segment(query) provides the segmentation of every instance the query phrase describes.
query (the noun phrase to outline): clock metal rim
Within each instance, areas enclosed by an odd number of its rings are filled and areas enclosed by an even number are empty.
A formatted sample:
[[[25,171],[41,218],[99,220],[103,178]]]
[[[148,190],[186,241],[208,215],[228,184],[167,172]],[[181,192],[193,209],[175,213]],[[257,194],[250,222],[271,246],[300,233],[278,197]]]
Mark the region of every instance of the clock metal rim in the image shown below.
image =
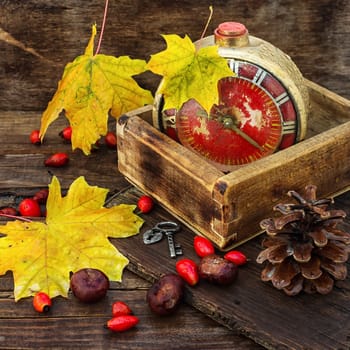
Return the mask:
[[[296,65],[289,56],[282,51],[265,40],[249,35],[249,46],[245,46],[237,48],[218,47],[219,54],[226,59],[236,59],[248,62],[259,66],[270,73],[281,82],[292,98],[298,115],[298,122],[297,143],[305,138],[307,129],[307,118],[309,110],[309,95],[304,78]],[[195,43],[197,48],[215,45],[214,35],[210,35]]]
[[[211,129],[214,133],[209,138],[203,137],[202,141],[197,144],[194,140],[197,126],[193,122],[193,116],[188,116],[186,112],[182,114],[182,107],[179,111],[176,118],[176,128],[178,137],[180,142],[206,158],[212,162],[219,168],[233,168],[247,164],[269,155],[279,150],[283,136],[282,128],[283,120],[281,112],[278,105],[273,99],[269,91],[259,86],[257,90],[255,84],[247,78],[236,76],[225,78],[221,80],[222,84],[228,84],[228,89],[232,91],[235,90],[232,86],[240,86],[242,84],[251,91],[260,91],[255,94],[247,97],[242,96],[241,103],[246,102],[251,99],[253,103],[261,104],[261,107],[269,110],[270,114],[263,113],[263,118],[270,125],[268,133],[261,129],[262,135],[258,136],[260,149],[259,150],[253,147],[249,144],[249,154],[246,148],[239,151],[236,146],[237,142],[228,143],[226,151],[222,156],[218,153],[223,146],[220,142],[216,143],[215,137],[223,137],[227,131],[215,136],[215,133],[219,132],[220,127],[214,131]],[[245,107],[234,104],[233,107],[227,99],[228,105],[223,101],[223,105],[217,105],[217,110],[234,107],[241,114],[243,125],[247,122],[248,128],[260,128],[264,129],[265,122],[258,117],[254,117],[249,111],[252,106]],[[201,123],[201,128],[214,128],[208,125],[214,121],[215,117]],[[213,142],[213,146],[208,149],[210,142]],[[216,112],[212,108],[213,116]],[[237,90],[243,90],[243,86]],[[252,117],[253,119],[252,125],[250,123]],[[187,109],[185,103],[183,108]],[[202,108],[198,103],[198,108]],[[188,122],[190,117],[192,122]],[[231,131],[234,135],[236,131]],[[251,143],[247,139],[245,142]],[[235,152],[230,156],[230,152]],[[233,101],[239,101],[233,98]],[[260,127],[255,124],[259,123]],[[191,110],[186,111],[192,113]],[[271,101],[271,104],[266,101]]]

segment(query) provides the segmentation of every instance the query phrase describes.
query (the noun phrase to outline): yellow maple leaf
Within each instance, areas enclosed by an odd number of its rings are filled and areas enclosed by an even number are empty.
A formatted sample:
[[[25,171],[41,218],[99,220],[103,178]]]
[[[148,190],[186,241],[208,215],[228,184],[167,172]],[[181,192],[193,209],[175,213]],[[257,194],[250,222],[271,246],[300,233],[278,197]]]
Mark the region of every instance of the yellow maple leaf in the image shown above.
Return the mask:
[[[146,61],[138,59],[132,59],[127,56],[117,57],[93,53],[94,41],[97,26],[93,26],[90,40],[84,54],[78,57],[72,62],[67,64],[55,94],[42,115],[40,133],[42,140],[50,123],[58,118],[60,112],[64,110],[72,128],[72,149],[80,148],[86,155],[90,154],[91,148],[101,136],[107,134],[107,124],[109,111],[116,120],[121,114],[153,102],[152,94],[147,90],[142,89],[131,76],[143,73],[146,69]]]
[[[127,237],[138,233],[144,221],[132,212],[136,206],[123,204],[109,208],[102,207],[108,190],[94,186],[89,186],[83,177],[77,178],[71,185],[66,196],[62,197],[60,185],[57,178],[53,177],[49,190],[46,222],[25,222],[16,220],[8,223],[0,228],[0,233],[4,235],[0,240],[0,276],[10,270],[13,272],[15,301],[33,295],[39,291],[46,292],[51,298],[60,295],[66,297],[69,289],[70,279],[70,273],[83,268],[95,268],[104,272],[111,280],[120,281],[124,267],[128,264],[128,259],[122,255],[107,238]]]
[[[196,99],[208,113],[214,103],[218,103],[218,95],[217,84],[220,79],[225,77],[232,76],[233,73],[227,64],[226,59],[219,55],[217,46],[209,46],[201,48],[197,51],[195,45],[187,35],[183,39],[177,35],[163,35],[168,47],[163,51],[151,56],[147,66],[153,73],[164,76],[158,92],[164,96],[165,104],[163,109],[180,109],[183,103],[192,98]]]

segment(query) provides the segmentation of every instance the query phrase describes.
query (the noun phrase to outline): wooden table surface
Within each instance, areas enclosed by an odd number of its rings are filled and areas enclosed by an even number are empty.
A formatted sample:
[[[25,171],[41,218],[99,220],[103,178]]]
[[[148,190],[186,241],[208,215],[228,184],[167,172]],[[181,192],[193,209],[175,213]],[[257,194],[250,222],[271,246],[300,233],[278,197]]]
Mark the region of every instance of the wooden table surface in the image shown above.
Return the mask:
[[[148,261],[147,269],[142,268],[144,257],[129,249],[128,240],[116,244],[131,262],[123,277],[122,283],[113,282],[106,298],[95,304],[83,305],[70,295],[68,299],[56,298],[49,314],[38,314],[33,310],[30,298],[15,302],[13,296],[13,281],[11,271],[0,278],[0,349],[264,349],[333,349],[344,350],[350,348],[350,298],[349,277],[328,297],[301,297],[286,304],[292,306],[286,314],[277,315],[284,303],[282,294],[268,285],[261,287],[257,265],[253,263],[247,265],[240,275],[234,298],[227,300],[226,307],[216,311],[216,303],[204,302],[208,291],[202,286],[192,293],[188,290],[186,301],[174,316],[164,318],[153,315],[145,302],[146,292],[155,276],[173,267],[174,262],[166,258],[164,250],[160,247],[159,260]],[[55,90],[65,64],[82,53],[90,35],[91,23],[102,23],[104,1],[62,0],[0,1],[0,199],[0,206],[17,205],[22,198],[31,196],[39,189],[49,185],[53,173],[58,177],[64,191],[79,175],[84,175],[89,184],[108,188],[111,194],[121,192],[114,201],[135,202],[138,194],[118,172],[116,152],[103,147],[87,158],[79,152],[71,152],[69,145],[63,144],[57,133],[64,125],[63,117],[50,128],[45,143],[39,147],[31,145],[28,140],[29,131],[39,127],[41,114]],[[350,3],[346,0],[319,0],[269,1],[243,0],[191,1],[119,0],[111,3],[102,53],[119,56],[124,55],[147,59],[149,55],[164,49],[164,42],[160,34],[175,33],[181,35],[188,34],[194,40],[198,39],[208,15],[208,5],[214,5],[214,17],[209,27],[208,34],[222,21],[233,20],[245,23],[252,34],[269,41],[289,54],[307,78],[346,98],[350,99],[350,43],[349,39]],[[127,332],[116,335],[102,326],[110,317],[111,303],[120,299],[126,301],[140,319],[139,326]],[[49,172],[42,164],[46,156],[58,151],[70,152],[71,161],[68,167]],[[173,218],[157,205],[152,213],[144,216],[145,228],[162,218]],[[350,227],[350,191],[336,199],[336,205],[347,211],[346,227]],[[156,88],[158,81],[148,74],[140,79],[149,90]],[[254,258],[258,243],[256,239],[242,248]],[[259,303],[261,288],[269,293],[271,304]],[[184,230],[183,244],[188,248],[192,232]],[[324,338],[324,345],[316,347],[304,344],[320,344]],[[263,329],[254,328],[256,324],[264,325]],[[233,314],[223,318],[232,309]],[[298,320],[298,325],[289,321]]]
[[[184,304],[174,316],[164,318],[155,316],[149,309],[144,298],[151,283],[126,270],[122,283],[113,282],[106,298],[100,302],[90,305],[81,304],[70,294],[68,300],[60,297],[54,299],[54,304],[49,314],[39,314],[33,309],[30,298],[15,302],[13,296],[13,281],[11,272],[0,278],[0,349],[36,349],[43,348],[66,349],[88,348],[95,349],[195,349],[199,346],[203,349],[231,349],[233,346],[238,349],[259,349],[260,346],[222,326],[189,305]],[[0,116],[2,123],[0,130],[0,137],[3,142],[0,152],[0,207],[10,205],[16,206],[23,197],[32,196],[36,190],[46,187],[51,180],[51,175],[43,164],[44,159],[50,154],[57,151],[66,151],[70,153],[70,162],[69,167],[51,170],[59,179],[64,191],[77,176],[84,175],[88,183],[107,188],[113,193],[125,189],[130,184],[117,172],[116,152],[108,149],[102,145],[100,150],[87,157],[78,152],[70,152],[70,145],[63,144],[55,129],[49,131],[45,143],[39,147],[29,144],[28,132],[38,126],[40,115],[35,113],[1,112]],[[116,334],[104,329],[104,323],[110,318],[111,304],[117,300],[123,300],[131,306],[135,314],[140,317],[140,323],[136,328],[121,334]],[[148,222],[164,211],[157,206],[152,214],[142,216]],[[58,130],[64,125],[62,120],[57,123]]]
[[[230,291],[217,289],[210,291],[211,287],[203,285],[194,291],[187,289],[186,303],[173,316],[163,318],[152,314],[145,300],[146,292],[150,285],[150,281],[162,274],[174,269],[174,260],[168,258],[165,244],[148,250],[140,245],[138,236],[114,243],[131,261],[121,283],[113,282],[106,298],[96,304],[86,305],[79,302],[70,294],[68,299],[59,297],[54,299],[54,304],[49,314],[38,314],[31,306],[31,297],[15,302],[13,296],[13,280],[10,272],[0,278],[0,349],[36,349],[43,348],[66,349],[88,348],[99,349],[198,349],[260,349],[264,347],[274,349],[274,344],[281,344],[277,348],[284,349],[293,348],[287,344],[295,344],[295,348],[303,348],[297,335],[286,333],[286,340],[280,339],[278,321],[272,319],[277,316],[273,312],[276,305],[260,303],[256,288],[263,290],[279,303],[276,313],[283,306],[287,299],[279,292],[259,281],[257,265],[254,261],[248,263],[238,281],[237,295],[231,295]],[[27,134],[38,125],[40,114],[29,112],[0,112],[1,123],[0,136],[3,143],[0,152],[0,207],[10,205],[16,206],[23,197],[32,196],[38,189],[46,187],[53,173],[61,181],[63,193],[75,178],[83,174],[89,183],[110,189],[111,194],[121,193],[115,197],[114,202],[135,203],[139,194],[117,171],[116,152],[107,148],[102,144],[99,150],[86,157],[79,151],[72,152],[69,145],[63,143],[56,133],[65,125],[63,117],[58,121],[55,128],[51,128],[44,144],[40,146],[30,145]],[[111,304],[117,300],[123,300],[131,306],[135,314],[140,317],[140,323],[136,328],[121,334],[115,334],[102,327],[110,317]],[[324,300],[325,314],[331,316],[329,328],[338,328],[338,321],[346,319],[349,306],[349,282],[347,278],[346,284],[339,284],[334,296]],[[49,170],[42,163],[48,155],[58,151],[66,151],[71,155],[68,167]],[[304,302],[316,302],[315,307],[305,311],[305,318],[312,316],[323,303],[320,297],[290,301],[297,312],[301,312],[296,319],[303,320]],[[141,233],[160,219],[175,219],[161,207],[156,206],[152,213],[142,215],[145,220]],[[227,310],[234,310],[235,314],[232,319],[229,314],[225,320],[220,315],[225,315],[225,310],[216,310],[215,295],[220,299],[221,291],[227,302]],[[344,339],[344,332],[349,332],[349,322],[338,335],[334,349],[345,349],[350,347],[349,337]],[[246,324],[250,317],[264,323],[274,322],[274,327],[268,328],[269,334]],[[337,205],[350,213],[350,191],[337,199]],[[186,256],[193,258],[193,252],[190,248],[192,238],[190,230],[185,229],[184,242]],[[257,243],[257,239],[242,247],[251,259],[255,259]],[[304,329],[301,336],[305,337],[304,324],[292,325],[292,329]],[[323,318],[319,325],[328,327],[328,321]],[[265,321],[265,310],[273,310]],[[312,344],[317,333],[309,337]],[[247,337],[237,333],[247,331]],[[254,314],[240,315],[240,311]],[[136,271],[143,279],[131,272]],[[342,299],[345,304],[337,305]],[[350,229],[349,218],[346,227]],[[250,300],[252,306],[245,305]],[[315,329],[317,319],[311,329]],[[287,345],[282,346],[285,340]]]

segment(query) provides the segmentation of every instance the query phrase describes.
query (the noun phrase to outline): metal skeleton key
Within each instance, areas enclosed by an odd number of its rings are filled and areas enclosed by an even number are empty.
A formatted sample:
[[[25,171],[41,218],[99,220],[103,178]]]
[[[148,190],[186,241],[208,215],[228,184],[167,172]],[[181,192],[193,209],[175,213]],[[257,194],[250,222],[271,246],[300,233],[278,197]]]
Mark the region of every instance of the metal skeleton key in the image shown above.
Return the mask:
[[[167,237],[169,250],[170,256],[171,258],[175,258],[176,256],[181,255],[183,254],[182,250],[181,245],[177,244],[175,244],[173,234],[174,233],[170,231],[166,231],[165,233]]]
[[[143,240],[144,244],[151,244],[159,242],[165,234],[167,237],[168,245],[170,257],[174,258],[179,255],[183,255],[183,252],[180,244],[175,243],[173,235],[180,230],[180,226],[176,223],[171,221],[165,221],[157,224],[151,229],[144,232],[143,236]]]

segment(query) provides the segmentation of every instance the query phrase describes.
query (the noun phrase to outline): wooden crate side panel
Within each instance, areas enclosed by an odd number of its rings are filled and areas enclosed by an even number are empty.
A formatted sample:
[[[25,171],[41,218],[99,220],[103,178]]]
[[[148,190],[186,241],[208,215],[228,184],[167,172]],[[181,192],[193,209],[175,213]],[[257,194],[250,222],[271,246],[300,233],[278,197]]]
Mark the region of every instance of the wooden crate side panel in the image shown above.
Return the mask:
[[[306,138],[309,138],[326,131],[343,123],[350,121],[350,101],[308,80],[306,82],[310,97],[310,112],[308,118],[308,126]]]
[[[349,116],[350,108],[350,100],[347,99],[309,80],[305,80],[306,85],[308,89],[310,97],[310,100],[313,106],[317,105],[327,111],[330,117],[338,118],[342,119],[344,116],[343,122],[350,120],[350,114]]]
[[[152,125],[153,119],[152,113],[153,109],[153,106],[151,105],[146,105],[133,110],[128,112],[123,115],[129,117],[137,116],[141,118],[145,121]]]
[[[154,128],[137,116],[130,118],[121,118],[118,123],[118,170],[123,174],[134,184],[143,191],[150,194],[176,216],[202,234],[211,233],[210,229],[213,216],[220,220],[222,216],[222,206],[212,201],[212,189],[216,180],[224,174],[211,166],[205,161]]]
[[[236,211],[236,217],[231,223],[227,223],[229,232],[236,232],[239,240],[246,240],[250,236],[260,231],[259,223],[263,218],[273,215],[272,207],[279,202],[291,201],[286,192],[291,189],[302,192],[307,184],[315,184],[318,188],[318,197],[330,196],[350,188],[350,122],[349,122],[300,143],[266,158],[250,164],[219,179],[215,187],[214,194],[215,199],[222,203],[234,203]]]
[[[148,148],[159,155],[159,157],[170,163],[175,163],[177,168],[188,177],[194,178],[196,182],[210,190],[218,177],[222,176],[224,174],[209,163],[204,159],[198,156],[191,151],[184,147],[156,129],[146,122],[139,116],[131,117],[123,117],[119,119],[117,131],[122,140],[126,140],[125,134],[127,133],[129,137],[139,141],[145,148]],[[119,152],[118,156],[124,152],[132,151],[132,157],[138,159],[139,157],[142,161],[142,156],[138,154],[132,149],[127,149],[122,145],[123,152]],[[160,168],[154,161],[153,163],[154,167]]]

